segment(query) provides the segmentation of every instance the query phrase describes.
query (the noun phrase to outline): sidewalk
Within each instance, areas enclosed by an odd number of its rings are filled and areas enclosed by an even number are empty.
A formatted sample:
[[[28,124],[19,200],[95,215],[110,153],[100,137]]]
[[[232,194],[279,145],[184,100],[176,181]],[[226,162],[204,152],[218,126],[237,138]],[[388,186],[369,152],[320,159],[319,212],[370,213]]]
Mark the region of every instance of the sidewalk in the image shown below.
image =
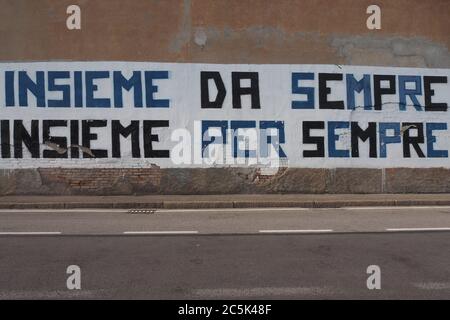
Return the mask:
[[[183,209],[230,208],[249,208],[282,207],[331,208],[354,206],[435,206],[450,205],[450,194],[286,194],[282,195],[276,194],[239,194],[237,195],[159,195],[137,196],[6,196],[0,197],[0,209],[63,209],[86,208],[105,208],[128,209],[146,208]]]

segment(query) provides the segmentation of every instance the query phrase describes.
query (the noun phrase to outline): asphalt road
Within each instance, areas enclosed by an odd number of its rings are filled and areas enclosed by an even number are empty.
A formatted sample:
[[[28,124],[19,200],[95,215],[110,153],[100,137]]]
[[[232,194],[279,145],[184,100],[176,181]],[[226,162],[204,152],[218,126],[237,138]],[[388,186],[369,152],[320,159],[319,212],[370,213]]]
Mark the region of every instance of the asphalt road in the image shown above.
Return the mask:
[[[337,299],[341,298],[384,299],[450,299],[450,207],[425,208],[291,209],[196,211],[162,211],[151,214],[129,214],[123,211],[75,211],[69,212],[29,211],[0,211],[0,299],[64,299],[68,298],[91,299],[101,298],[198,299]],[[81,269],[81,290],[68,290],[66,285],[68,265],[78,265]],[[381,271],[381,290],[367,290],[366,281],[369,276],[366,272],[368,265],[378,265]]]

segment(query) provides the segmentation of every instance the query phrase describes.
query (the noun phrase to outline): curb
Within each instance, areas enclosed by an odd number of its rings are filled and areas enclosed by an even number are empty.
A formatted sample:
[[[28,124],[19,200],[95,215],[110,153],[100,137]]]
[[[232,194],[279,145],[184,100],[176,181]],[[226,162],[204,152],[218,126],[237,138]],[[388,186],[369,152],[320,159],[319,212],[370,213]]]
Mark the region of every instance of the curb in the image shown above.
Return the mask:
[[[384,201],[376,200],[354,200],[328,201],[323,201],[173,201],[151,202],[79,202],[54,203],[52,202],[22,203],[0,203],[0,209],[206,209],[241,208],[274,208],[278,207],[283,208],[326,208],[359,207],[408,206],[446,206],[450,205],[450,200],[388,200]]]

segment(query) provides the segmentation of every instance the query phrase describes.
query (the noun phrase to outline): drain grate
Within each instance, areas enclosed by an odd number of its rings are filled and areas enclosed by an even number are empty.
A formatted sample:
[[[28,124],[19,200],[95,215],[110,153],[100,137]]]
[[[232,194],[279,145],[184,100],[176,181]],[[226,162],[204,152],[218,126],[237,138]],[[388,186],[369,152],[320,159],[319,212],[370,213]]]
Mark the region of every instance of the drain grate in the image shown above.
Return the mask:
[[[154,214],[156,211],[156,209],[131,209],[127,211],[129,212],[127,213],[132,214]]]

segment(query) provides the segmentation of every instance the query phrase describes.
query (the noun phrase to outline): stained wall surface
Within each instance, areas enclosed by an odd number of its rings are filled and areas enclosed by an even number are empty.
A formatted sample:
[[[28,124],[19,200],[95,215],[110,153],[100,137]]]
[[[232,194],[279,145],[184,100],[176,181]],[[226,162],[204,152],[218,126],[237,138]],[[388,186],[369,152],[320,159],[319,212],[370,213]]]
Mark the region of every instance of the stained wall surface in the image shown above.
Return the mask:
[[[375,2],[362,0],[281,0],[277,1],[261,0],[166,0],[74,0],[0,0],[0,62],[57,61],[131,61],[257,64],[311,64],[352,65],[423,68],[450,68],[450,0],[445,0],[380,0]],[[134,194],[169,193],[183,194],[202,193],[343,193],[450,192],[450,170],[443,168],[355,168],[319,169],[294,168],[282,169],[275,175],[264,175],[258,169],[248,168],[235,169],[229,168],[185,169],[151,167],[129,168],[48,168],[0,169],[0,194]],[[380,5],[382,12],[382,30],[368,30],[366,26],[366,8],[372,4]],[[73,3],[81,7],[82,30],[67,30],[66,25],[66,8]]]

